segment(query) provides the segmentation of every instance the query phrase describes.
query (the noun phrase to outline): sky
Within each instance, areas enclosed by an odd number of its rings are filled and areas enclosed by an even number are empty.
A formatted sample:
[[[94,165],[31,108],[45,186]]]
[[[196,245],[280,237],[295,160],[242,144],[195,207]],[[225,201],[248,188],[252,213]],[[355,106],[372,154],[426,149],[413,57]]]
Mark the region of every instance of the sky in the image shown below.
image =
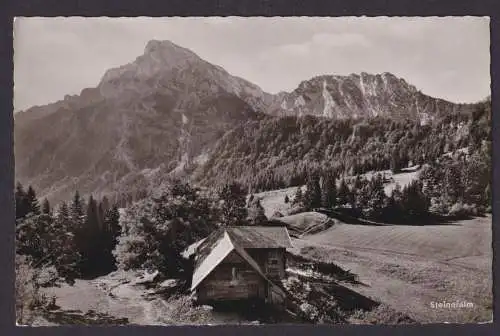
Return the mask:
[[[390,72],[412,84],[426,94],[456,102],[475,102],[490,95],[490,51],[489,18],[485,17],[374,17],[345,17],[329,18],[307,17],[263,18],[213,17],[191,18],[170,17],[162,18],[106,18],[60,17],[56,18],[15,18],[14,26],[14,111],[23,110],[35,105],[42,105],[63,99],[66,94],[79,94],[83,88],[96,86],[107,69],[129,63],[144,52],[144,47],[149,40],[169,40],[198,54],[201,58],[225,68],[229,73],[249,80],[268,92],[293,91],[301,81],[323,74],[347,75],[360,72],[375,73]]]

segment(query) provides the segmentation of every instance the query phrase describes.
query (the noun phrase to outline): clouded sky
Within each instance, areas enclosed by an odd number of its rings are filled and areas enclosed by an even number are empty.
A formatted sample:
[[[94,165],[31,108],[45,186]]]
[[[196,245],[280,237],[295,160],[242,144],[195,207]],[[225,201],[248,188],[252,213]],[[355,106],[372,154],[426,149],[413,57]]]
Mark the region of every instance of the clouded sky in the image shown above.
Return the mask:
[[[148,40],[169,40],[193,51],[206,60],[223,67],[232,74],[245,78],[271,93],[294,90],[301,81],[322,74],[346,75],[363,72],[374,73],[391,72],[403,78],[427,94],[457,102],[472,102],[485,98],[490,92],[489,19],[477,17],[415,18],[352,18],[311,18],[305,17],[285,18],[74,18],[17,18],[14,25],[14,103],[16,111],[60,100],[67,94],[78,94],[83,88],[96,86],[107,69],[131,62],[143,52]]]

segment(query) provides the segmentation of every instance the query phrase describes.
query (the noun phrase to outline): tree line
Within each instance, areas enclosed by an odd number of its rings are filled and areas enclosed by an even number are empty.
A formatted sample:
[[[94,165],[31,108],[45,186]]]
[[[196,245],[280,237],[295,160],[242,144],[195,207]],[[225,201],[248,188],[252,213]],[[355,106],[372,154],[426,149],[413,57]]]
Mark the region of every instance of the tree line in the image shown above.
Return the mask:
[[[333,210],[348,209],[351,215],[372,219],[396,223],[412,223],[421,221],[431,214],[454,216],[481,215],[491,210],[491,142],[483,141],[481,148],[470,154],[459,152],[446,156],[425,165],[421,170],[417,178],[402,188],[398,183],[388,196],[385,191],[386,176],[380,173],[375,174],[370,178],[358,174],[353,178],[340,177],[333,172],[315,171],[308,175],[305,191],[298,187],[292,203],[302,207],[306,210],[311,210],[320,208]],[[291,201],[286,197],[285,202]]]
[[[33,265],[41,267],[47,265],[54,266],[61,277],[71,282],[76,278],[85,277],[92,277],[110,272],[115,268],[115,261],[112,252],[116,244],[120,231],[118,206],[110,204],[106,197],[96,200],[91,196],[86,200],[76,191],[72,200],[69,204],[64,202],[53,208],[47,199],[43,199],[41,207],[34,190],[31,186],[25,191],[23,185],[18,182],[15,192],[16,214],[16,252],[20,255],[24,255],[30,258]]]
[[[70,282],[77,278],[88,278],[108,273],[119,267],[123,269],[147,269],[154,268],[172,276],[181,276],[189,273],[190,262],[184,259],[181,254],[187,246],[208,235],[216,229],[225,226],[258,225],[267,225],[267,218],[258,198],[253,197],[247,198],[248,190],[238,183],[229,183],[218,189],[199,189],[179,180],[173,180],[163,189],[141,200],[134,202],[120,215],[118,205],[111,205],[106,197],[96,201],[91,195],[85,200],[77,191],[69,204],[63,202],[53,209],[47,198],[43,200],[41,206],[31,185],[26,192],[19,182],[15,190],[16,208],[16,254],[27,256],[35,267],[54,266],[60,276]]]

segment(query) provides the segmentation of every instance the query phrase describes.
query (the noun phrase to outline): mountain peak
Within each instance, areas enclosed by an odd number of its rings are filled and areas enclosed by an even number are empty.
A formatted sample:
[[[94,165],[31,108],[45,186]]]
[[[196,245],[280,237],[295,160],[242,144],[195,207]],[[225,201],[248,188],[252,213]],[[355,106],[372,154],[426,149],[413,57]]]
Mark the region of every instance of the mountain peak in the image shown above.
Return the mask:
[[[176,44],[169,40],[150,40],[146,45],[144,51],[144,55],[157,55],[162,56],[167,58],[173,56],[178,55],[178,57],[196,58],[199,57],[193,52]]]
[[[166,40],[162,41],[156,40],[151,40],[145,45],[144,54],[138,57],[132,62],[113,69],[109,69],[103,76],[99,85],[100,90],[103,96],[108,97],[116,96],[121,93],[125,89],[129,89],[132,91],[137,91],[143,89],[147,91],[148,88],[138,84],[143,83],[149,79],[160,74],[165,73],[173,69],[184,69],[192,64],[202,60],[193,52],[188,49],[181,47],[170,41]]]

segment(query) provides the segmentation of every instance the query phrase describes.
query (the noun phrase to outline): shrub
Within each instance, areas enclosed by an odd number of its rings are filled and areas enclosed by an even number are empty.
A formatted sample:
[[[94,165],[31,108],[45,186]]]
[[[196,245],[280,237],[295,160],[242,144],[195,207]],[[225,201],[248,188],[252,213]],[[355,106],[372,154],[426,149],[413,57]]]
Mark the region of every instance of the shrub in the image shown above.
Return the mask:
[[[451,216],[459,218],[462,218],[470,216],[474,216],[478,214],[478,213],[477,209],[475,205],[464,204],[460,202],[456,202],[458,203],[453,204],[448,213]]]
[[[45,294],[40,291],[39,277],[40,273],[37,269],[33,268],[29,259],[24,256],[16,255],[15,266],[16,275],[15,284],[15,294],[16,322],[21,325],[28,325],[32,324],[37,314],[41,309],[45,308],[51,304],[55,305],[55,301],[54,297],[50,302]]]
[[[376,324],[386,324],[390,325],[403,324],[408,324],[416,322],[412,318],[402,313],[397,311],[386,305],[381,304],[374,309],[370,311],[356,310],[350,317],[363,323]]]
[[[306,319],[313,322],[317,321],[319,319],[320,313],[317,307],[308,303],[301,303],[300,308],[301,312]]]

